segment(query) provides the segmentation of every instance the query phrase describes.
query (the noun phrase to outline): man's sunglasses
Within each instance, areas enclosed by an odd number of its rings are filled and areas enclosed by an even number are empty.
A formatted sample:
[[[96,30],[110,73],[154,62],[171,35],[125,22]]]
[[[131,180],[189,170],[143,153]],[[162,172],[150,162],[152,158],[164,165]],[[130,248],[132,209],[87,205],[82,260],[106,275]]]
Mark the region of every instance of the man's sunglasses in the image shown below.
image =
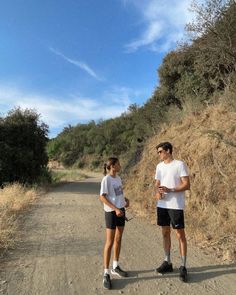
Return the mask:
[[[161,154],[164,150],[160,150],[156,152],[159,153],[157,154]]]

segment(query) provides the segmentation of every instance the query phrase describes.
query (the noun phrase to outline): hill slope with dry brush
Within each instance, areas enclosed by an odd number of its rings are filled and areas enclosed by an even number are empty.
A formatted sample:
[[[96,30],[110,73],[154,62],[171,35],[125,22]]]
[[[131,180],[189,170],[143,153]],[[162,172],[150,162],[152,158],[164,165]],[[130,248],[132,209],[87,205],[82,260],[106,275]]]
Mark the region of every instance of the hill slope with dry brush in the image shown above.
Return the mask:
[[[191,183],[191,191],[186,193],[186,229],[189,240],[203,247],[214,250],[216,256],[224,260],[231,261],[236,260],[236,156],[236,113],[224,105],[218,105],[209,107],[202,112],[188,117],[179,123],[163,127],[159,134],[151,138],[144,149],[141,160],[132,170],[129,174],[125,186],[126,195],[130,198],[134,211],[140,216],[144,217],[154,224],[156,221],[156,213],[154,194],[154,183],[155,167],[158,162],[158,158],[155,147],[159,143],[165,141],[169,141],[173,143],[174,149],[173,154],[175,159],[180,159],[186,162],[189,168]]]
[[[18,227],[18,219],[20,214],[24,214],[26,210],[29,206],[37,197],[37,193],[35,189],[31,188],[27,188],[17,183],[13,183],[15,184],[10,184],[4,187],[4,189],[0,189],[0,256],[4,249],[7,249],[13,246],[16,238],[15,234]]]

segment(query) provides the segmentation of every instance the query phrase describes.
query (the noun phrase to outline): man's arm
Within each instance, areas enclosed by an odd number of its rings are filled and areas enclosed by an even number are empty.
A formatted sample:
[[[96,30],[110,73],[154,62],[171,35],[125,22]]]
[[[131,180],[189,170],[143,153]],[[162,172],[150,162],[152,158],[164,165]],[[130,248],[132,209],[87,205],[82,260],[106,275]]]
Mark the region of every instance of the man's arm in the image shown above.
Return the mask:
[[[187,190],[191,189],[190,188],[190,181],[189,176],[185,176],[180,178],[181,179],[181,183],[175,188],[175,192],[179,192]]]
[[[190,181],[189,176],[183,176],[185,177],[181,177],[180,176],[181,182],[177,187],[173,188],[168,188],[164,186],[159,187],[159,192],[161,193],[168,192],[166,193],[173,192],[181,192],[187,190],[191,189],[190,188]]]
[[[156,193],[155,198],[158,200],[162,199],[162,196],[159,190],[160,184],[160,180],[156,180],[155,186],[156,190]]]

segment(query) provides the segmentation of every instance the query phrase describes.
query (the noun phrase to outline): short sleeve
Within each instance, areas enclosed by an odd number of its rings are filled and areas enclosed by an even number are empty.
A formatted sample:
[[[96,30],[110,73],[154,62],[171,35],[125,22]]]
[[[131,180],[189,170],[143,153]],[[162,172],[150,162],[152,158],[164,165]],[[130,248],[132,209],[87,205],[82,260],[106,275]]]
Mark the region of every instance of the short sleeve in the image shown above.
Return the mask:
[[[180,169],[180,177],[190,176],[189,175],[188,170],[186,164],[183,162],[181,162]]]
[[[102,180],[101,184],[100,195],[104,194],[108,194],[108,178],[106,177],[105,176]]]
[[[158,165],[157,164],[155,176],[155,180],[161,180],[161,175],[160,170]]]

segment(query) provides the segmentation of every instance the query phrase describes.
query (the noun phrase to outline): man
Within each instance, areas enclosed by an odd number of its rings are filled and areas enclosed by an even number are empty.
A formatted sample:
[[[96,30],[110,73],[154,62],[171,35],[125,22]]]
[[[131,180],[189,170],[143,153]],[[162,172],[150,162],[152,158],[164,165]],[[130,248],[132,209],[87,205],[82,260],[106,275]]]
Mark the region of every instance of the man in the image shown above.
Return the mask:
[[[187,168],[184,162],[174,159],[172,155],[172,145],[168,142],[164,142],[157,145],[156,148],[161,161],[156,168],[156,173],[155,177],[156,181],[157,192],[156,196],[157,200],[157,224],[162,227],[163,245],[165,253],[165,257],[164,261],[156,270],[157,272],[162,274],[173,271],[170,255],[171,245],[171,234],[170,223],[175,231],[179,242],[179,247],[181,258],[181,265],[179,269],[179,275],[181,280],[185,282],[187,281],[187,271],[186,267],[187,249],[187,245],[184,227],[184,211],[185,202],[184,191],[190,189],[190,183]]]

